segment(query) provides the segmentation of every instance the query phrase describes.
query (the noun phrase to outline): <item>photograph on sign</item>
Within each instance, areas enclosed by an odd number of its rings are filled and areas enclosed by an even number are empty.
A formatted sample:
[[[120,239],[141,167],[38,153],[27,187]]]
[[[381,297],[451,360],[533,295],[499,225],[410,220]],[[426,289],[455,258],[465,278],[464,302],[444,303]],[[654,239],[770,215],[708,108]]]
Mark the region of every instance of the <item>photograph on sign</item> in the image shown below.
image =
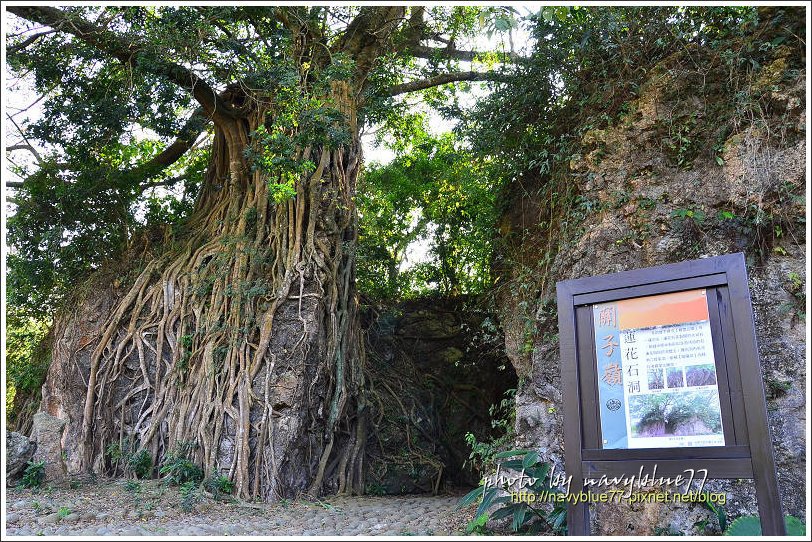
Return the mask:
[[[725,445],[706,290],[700,289],[622,300],[593,306],[602,443],[604,449],[691,447]]]

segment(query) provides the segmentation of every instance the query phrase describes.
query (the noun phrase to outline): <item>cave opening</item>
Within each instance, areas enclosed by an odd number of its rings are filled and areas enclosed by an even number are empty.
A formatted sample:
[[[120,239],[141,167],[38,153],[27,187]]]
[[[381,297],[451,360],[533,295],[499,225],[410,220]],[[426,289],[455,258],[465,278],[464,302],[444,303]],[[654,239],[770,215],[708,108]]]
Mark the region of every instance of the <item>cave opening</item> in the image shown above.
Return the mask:
[[[478,455],[472,455],[472,449],[484,450],[494,442],[506,443],[511,438],[515,412],[513,397],[517,383],[516,373],[505,353],[504,339],[492,314],[488,314],[473,296],[419,298],[384,307],[368,306],[365,313],[367,381],[372,417],[367,445],[366,493],[376,495],[461,491],[475,487],[483,475]]]

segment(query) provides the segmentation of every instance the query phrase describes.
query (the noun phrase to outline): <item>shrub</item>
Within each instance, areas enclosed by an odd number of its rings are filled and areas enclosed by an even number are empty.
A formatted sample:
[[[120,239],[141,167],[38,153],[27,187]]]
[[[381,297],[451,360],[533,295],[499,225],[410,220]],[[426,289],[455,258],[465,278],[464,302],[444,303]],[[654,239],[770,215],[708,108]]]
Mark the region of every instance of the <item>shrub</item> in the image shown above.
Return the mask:
[[[727,536],[746,536],[753,537],[762,535],[762,530],[759,516],[753,515],[746,515],[738,518],[731,523],[723,533]],[[789,515],[784,515],[786,534],[788,536],[806,536],[806,531],[805,525],[796,517]]]
[[[179,491],[182,497],[181,502],[181,509],[185,512],[191,512],[194,505],[198,500],[197,490],[196,492],[197,483],[193,481],[187,481],[180,486]]]
[[[139,482],[132,480],[127,480],[125,483],[124,489],[129,492],[136,493],[140,492],[141,488],[141,484]]]
[[[151,454],[145,449],[138,450],[138,443],[129,437],[125,437],[119,442],[113,442],[106,447],[105,452],[111,461],[114,470],[121,468],[125,475],[132,473],[136,478],[148,478],[152,475],[153,462]]]
[[[519,533],[537,534],[543,530],[550,530],[557,534],[567,534],[566,520],[567,516],[566,502],[557,502],[550,511],[531,506],[526,502],[513,502],[511,495],[499,496],[500,492],[509,489],[492,485],[486,487],[484,483],[461,498],[457,506],[461,508],[480,501],[473,520],[469,523],[468,532],[484,533],[488,519],[495,521],[512,516],[512,531]],[[523,489],[536,495],[558,493],[562,491],[558,486],[554,486],[550,477],[551,464],[540,460],[537,452],[530,450],[511,450],[495,454],[493,459],[504,459],[515,457],[520,459],[510,459],[501,463],[501,470],[523,471],[527,479],[534,479],[534,483]],[[494,505],[499,506],[489,514],[488,510]]]
[[[173,485],[182,485],[188,482],[192,482],[199,483],[203,478],[203,470],[188,459],[168,456],[167,460],[160,470],[160,474],[165,476],[167,482]]]
[[[180,443],[177,449],[166,456],[160,469],[160,473],[170,485],[183,485],[191,482],[195,484],[199,484],[203,481],[204,475],[203,469],[197,465],[188,457],[193,447],[193,443]]]
[[[204,487],[213,495],[216,500],[219,500],[222,495],[229,495],[233,493],[234,487],[234,483],[230,480],[228,476],[223,475],[219,475],[208,479],[204,482]]]
[[[146,478],[150,476],[152,472],[153,463],[151,454],[146,450],[143,449],[138,452],[130,456],[128,461],[128,465],[137,478]]]
[[[21,485],[26,488],[40,488],[45,478],[45,463],[44,459],[39,461],[29,461],[22,477]]]

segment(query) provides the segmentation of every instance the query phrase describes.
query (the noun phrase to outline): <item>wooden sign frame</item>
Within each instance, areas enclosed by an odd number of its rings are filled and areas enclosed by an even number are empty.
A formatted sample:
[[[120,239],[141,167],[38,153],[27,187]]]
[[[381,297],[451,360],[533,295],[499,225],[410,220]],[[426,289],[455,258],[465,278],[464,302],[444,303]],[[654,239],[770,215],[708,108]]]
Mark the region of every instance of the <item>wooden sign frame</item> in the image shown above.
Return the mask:
[[[557,282],[557,294],[564,419],[565,469],[572,477],[571,494],[584,491],[584,479],[635,475],[643,468],[650,473],[656,464],[657,477],[683,475],[687,469],[707,469],[709,479],[745,478],[754,480],[763,535],[785,535],[785,529],[775,470],[762,375],[759,360],[744,254],[732,254],[605,275]],[[667,448],[603,449],[600,438],[600,409],[592,306],[597,304],[695,289],[706,289],[724,432],[725,446]],[[590,535],[589,502],[569,503],[568,516],[568,534],[578,536]]]

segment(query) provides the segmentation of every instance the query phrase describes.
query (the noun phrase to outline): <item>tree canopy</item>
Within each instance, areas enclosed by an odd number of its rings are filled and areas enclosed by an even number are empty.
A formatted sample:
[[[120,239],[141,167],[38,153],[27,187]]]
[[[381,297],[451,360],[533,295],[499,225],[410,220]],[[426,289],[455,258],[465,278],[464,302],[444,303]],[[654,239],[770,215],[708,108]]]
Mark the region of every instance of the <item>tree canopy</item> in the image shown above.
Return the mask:
[[[212,122],[241,115],[228,98],[235,88],[260,93],[280,109],[267,134],[256,134],[267,160],[255,155],[257,167],[288,167],[292,176],[274,184],[273,196],[279,201],[294,194],[293,178],[314,165],[292,163],[294,147],[327,138],[338,144],[343,136],[333,128],[339,112],[324,99],[334,81],[358,78],[360,123],[396,124],[399,95],[422,90],[429,102],[448,104],[454,89],[449,83],[499,78],[493,63],[511,59],[510,52],[459,48],[484,30],[510,29],[512,10],[469,7],[190,7],[111,6],[54,8],[42,7],[10,7],[12,28],[8,41],[8,66],[19,87],[33,85],[36,114],[14,112],[17,142],[10,148],[12,167],[23,182],[9,182],[15,211],[8,222],[10,301],[40,313],[50,311],[79,277],[124,252],[144,232],[182,224],[195,203],[207,164]],[[282,134],[293,127],[307,127],[292,138]],[[369,36],[381,36],[377,49],[369,46]],[[33,158],[26,163],[21,157],[25,152]]]

